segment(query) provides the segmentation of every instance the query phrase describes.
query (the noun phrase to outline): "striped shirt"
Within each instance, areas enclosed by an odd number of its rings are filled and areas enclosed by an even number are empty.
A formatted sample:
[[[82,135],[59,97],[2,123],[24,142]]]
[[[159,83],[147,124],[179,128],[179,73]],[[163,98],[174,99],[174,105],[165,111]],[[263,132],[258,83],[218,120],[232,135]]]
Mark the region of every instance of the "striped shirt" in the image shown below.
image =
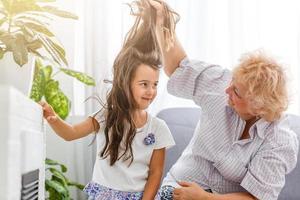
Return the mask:
[[[239,139],[243,132],[246,123],[232,108],[227,105],[228,97],[225,92],[226,87],[230,84],[232,75],[230,70],[224,69],[217,65],[210,65],[203,62],[193,61],[186,58],[181,61],[180,65],[172,75],[168,83],[168,91],[175,96],[191,99],[202,108],[202,113],[201,118],[196,127],[193,137],[181,156],[171,169],[166,179],[171,176],[176,180],[184,180],[198,183],[204,189],[211,189],[219,193],[248,192],[259,199],[266,200],[270,200],[277,199],[279,194],[285,183],[285,175],[291,171],[295,166],[297,161],[298,147],[298,142],[296,134],[290,128],[287,115],[282,116],[281,119],[271,123],[260,118],[249,130],[250,138],[241,140]],[[163,185],[168,181],[164,181]]]

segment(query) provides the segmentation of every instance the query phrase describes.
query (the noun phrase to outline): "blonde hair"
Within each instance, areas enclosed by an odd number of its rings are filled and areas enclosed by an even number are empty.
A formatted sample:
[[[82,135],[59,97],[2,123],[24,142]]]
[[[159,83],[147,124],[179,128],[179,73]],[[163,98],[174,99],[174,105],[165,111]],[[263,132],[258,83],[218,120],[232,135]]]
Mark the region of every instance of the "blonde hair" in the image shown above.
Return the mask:
[[[288,95],[286,85],[286,77],[284,72],[282,66],[278,63],[271,57],[262,50],[257,50],[252,52],[244,54],[240,59],[240,63],[238,65],[233,71],[233,76],[235,80],[241,84],[246,88],[246,92],[245,97],[248,101],[253,115],[263,118],[268,121],[274,121],[280,118],[282,113],[287,109],[288,105]]]

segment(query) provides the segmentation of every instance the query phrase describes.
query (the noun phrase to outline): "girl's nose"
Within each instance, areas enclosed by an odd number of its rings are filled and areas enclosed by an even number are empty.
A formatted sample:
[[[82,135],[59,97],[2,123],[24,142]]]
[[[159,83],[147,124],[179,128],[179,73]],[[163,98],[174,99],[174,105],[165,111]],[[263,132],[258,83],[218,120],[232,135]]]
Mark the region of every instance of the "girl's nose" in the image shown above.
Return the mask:
[[[151,87],[149,87],[147,91],[148,94],[153,95],[155,93],[156,89],[157,88]]]

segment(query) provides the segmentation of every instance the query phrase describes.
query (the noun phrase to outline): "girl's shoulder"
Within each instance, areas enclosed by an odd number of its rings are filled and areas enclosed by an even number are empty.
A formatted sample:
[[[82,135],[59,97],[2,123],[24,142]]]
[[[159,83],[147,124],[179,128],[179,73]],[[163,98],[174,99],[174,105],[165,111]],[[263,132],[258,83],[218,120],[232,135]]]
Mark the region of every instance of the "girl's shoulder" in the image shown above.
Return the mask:
[[[148,116],[152,118],[149,120],[151,124],[151,130],[150,132],[154,135],[155,139],[155,149],[166,148],[168,148],[176,144],[171,133],[165,121],[157,117],[148,115]]]
[[[157,127],[167,127],[167,125],[165,121],[155,116],[152,116],[152,115],[148,113],[148,116],[149,120],[148,120],[151,125]]]
[[[94,119],[98,122],[98,124],[103,126],[103,125],[105,122],[105,110],[103,106],[102,108],[95,112],[89,115],[89,117],[93,118]]]

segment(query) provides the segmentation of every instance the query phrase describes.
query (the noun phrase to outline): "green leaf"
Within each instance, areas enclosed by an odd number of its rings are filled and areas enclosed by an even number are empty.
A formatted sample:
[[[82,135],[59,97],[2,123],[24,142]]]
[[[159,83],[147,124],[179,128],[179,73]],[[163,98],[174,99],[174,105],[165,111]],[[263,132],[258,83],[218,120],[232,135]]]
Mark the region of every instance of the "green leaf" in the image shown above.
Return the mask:
[[[53,71],[52,66],[48,65],[47,66],[43,68],[44,76],[45,74],[45,79],[47,82],[51,79],[52,71]]]
[[[14,35],[13,35],[6,33],[2,33],[0,36],[0,40],[4,43],[7,51],[12,51],[13,47],[15,44],[16,40],[16,36]]]
[[[8,22],[8,21],[7,17],[4,17],[0,19],[0,25],[1,27],[3,23]]]
[[[19,13],[21,13],[29,11],[38,11],[38,12],[42,11],[42,10],[39,5],[36,4],[35,0],[8,0],[10,1],[5,0],[5,8],[9,14],[9,15],[13,16]]]
[[[28,28],[32,30],[36,31],[40,33],[42,33],[50,37],[54,37],[55,35],[45,26],[40,25],[40,24],[29,22],[24,22],[18,21],[18,23],[16,24],[26,26]]]
[[[61,65],[60,59],[55,50],[53,50],[53,48],[48,42],[45,38],[44,36],[40,35],[38,35],[39,38],[42,43],[43,46],[45,50],[49,53],[53,60],[54,61],[59,65]]]
[[[43,6],[42,9],[44,12],[47,12],[54,15],[65,18],[78,19],[78,16],[72,13],[65,11],[59,10],[58,8],[51,6]]]
[[[58,163],[58,162],[48,158],[47,157],[45,161],[46,165],[54,166],[53,165],[57,166],[57,165],[61,167],[61,171],[63,172],[67,172],[67,167],[64,165],[60,163]]]
[[[49,60],[47,57],[43,56],[37,51],[28,47],[28,52],[32,53],[34,55],[38,58],[39,58],[43,60]]]
[[[56,0],[36,0],[36,2],[41,2],[42,3],[47,2],[45,3],[52,2],[56,2]]]
[[[47,166],[46,171],[50,171],[48,172],[51,173],[51,180],[46,180],[45,186],[46,190],[49,194],[47,199],[50,200],[71,200],[71,198],[69,194],[69,187],[73,186],[83,191],[84,185],[68,180],[68,178],[64,175],[65,174],[57,169],[58,168],[52,167],[48,167]],[[46,164],[51,166],[58,165],[62,165],[56,161],[46,158]],[[65,193],[61,193],[61,191],[56,188],[56,185],[60,185],[57,187],[61,188],[65,188],[66,192]],[[54,185],[53,183],[54,181]]]
[[[56,53],[59,57],[61,61],[62,60],[67,67],[68,65],[68,63],[65,56],[65,51],[63,47],[56,43],[52,40],[50,38],[46,38],[46,39],[48,43],[51,47]]]
[[[18,65],[22,67],[22,66],[28,62],[28,53],[27,48],[25,44],[25,40],[24,35],[20,34],[17,34],[16,37],[17,37],[14,44],[12,46],[13,57],[15,61]]]
[[[62,184],[57,181],[53,180],[45,180],[45,183],[46,187],[54,189],[55,191],[64,197],[68,197],[67,187],[66,189]]]
[[[75,182],[68,182],[69,187],[70,186],[73,186],[81,190],[83,190],[85,186],[79,183]]]
[[[33,17],[41,18],[46,19],[50,21],[54,20],[49,16],[48,15],[47,13],[29,12],[31,11],[24,13],[20,13],[20,14],[16,16],[19,16],[17,17],[26,15]]]
[[[73,77],[82,82],[86,84],[87,85],[95,86],[95,82],[93,78],[92,77],[85,74],[81,72],[76,71],[64,68],[60,68],[60,70],[64,72],[66,74]]]
[[[35,23],[41,26],[48,27],[49,25],[49,24],[38,19],[33,17],[27,16],[26,15],[24,16],[21,15],[21,16],[16,17],[14,21],[15,21],[16,24],[25,23],[23,22],[28,22]]]
[[[48,81],[46,85],[45,94],[46,101],[52,106],[54,110],[62,119],[66,119],[70,111],[70,102],[69,100],[64,93],[60,90],[59,86],[59,82],[51,79],[51,80]]]
[[[42,45],[41,41],[37,39],[38,40],[35,40],[27,44],[27,49],[30,50],[37,50],[41,48],[42,46]]]
[[[32,99],[36,102],[39,102],[42,98],[44,96],[45,80],[45,75],[43,70],[42,65],[39,59],[36,59],[35,61],[35,65],[34,78],[31,90],[30,97]]]
[[[49,195],[48,199],[47,197],[46,200],[63,200],[64,197],[57,192],[52,188],[47,187],[47,185],[45,185],[46,187],[46,191],[48,191]]]
[[[5,11],[3,7],[0,6],[0,13],[5,16],[7,16],[7,12]],[[0,0],[0,2],[1,2],[1,1]]]
[[[4,55],[5,52],[4,51],[0,46],[0,59],[2,59]]]
[[[9,0],[1,0],[1,2],[5,11],[9,10],[10,5]]]
[[[57,181],[61,183],[63,186],[67,188],[68,186],[68,180],[61,171],[60,171],[55,168],[49,168],[49,169],[52,174],[52,179]]]
[[[28,28],[24,26],[20,26],[20,28],[19,26],[20,30],[23,34],[26,41],[28,47],[28,44],[33,43],[31,42],[37,41],[36,37],[34,32]]]

